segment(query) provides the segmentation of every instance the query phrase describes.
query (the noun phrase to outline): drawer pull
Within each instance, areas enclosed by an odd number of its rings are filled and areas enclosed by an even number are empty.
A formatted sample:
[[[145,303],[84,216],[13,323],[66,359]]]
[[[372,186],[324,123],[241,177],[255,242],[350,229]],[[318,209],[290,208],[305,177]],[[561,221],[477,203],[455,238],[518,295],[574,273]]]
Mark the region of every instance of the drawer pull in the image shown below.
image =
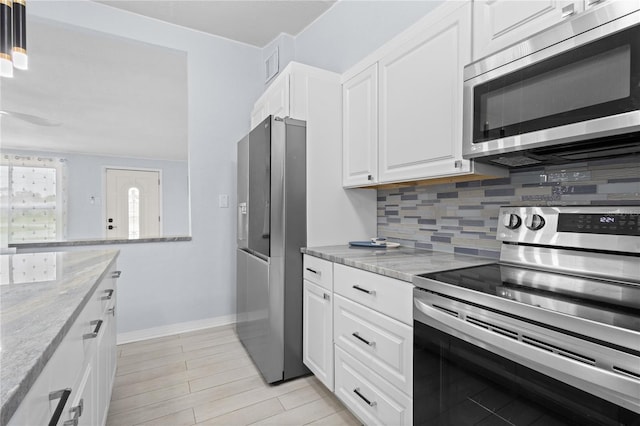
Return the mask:
[[[81,417],[83,412],[83,399],[80,399],[79,403],[78,405],[71,408],[70,412],[73,413],[73,417],[69,420],[65,421],[62,426],[77,426],[79,417]]]
[[[112,272],[111,278],[120,278],[120,277],[122,273],[123,272],[119,270]]]
[[[72,391],[70,388],[63,389],[49,393],[49,400],[51,401],[56,399],[60,399],[48,424],[50,426],[56,426],[62,414],[65,405]]]
[[[368,290],[358,286],[359,285],[353,285],[352,287],[357,290],[368,294],[370,295],[374,295],[377,293],[373,290]]]
[[[312,273],[317,275],[321,275],[321,272],[307,267],[306,270]]]
[[[358,396],[366,403],[371,407],[373,407],[377,405],[377,404],[375,401],[371,401],[368,399],[361,393],[359,388],[356,388],[352,391]]]
[[[107,295],[102,297],[101,300],[109,300],[111,299],[114,292],[114,289],[108,289],[103,291],[106,293],[108,293]]]
[[[330,300],[330,295],[326,293],[325,294],[324,292],[323,297],[325,300]]]
[[[375,342],[371,341],[369,341],[360,336],[358,332],[354,332],[353,334],[352,332],[352,336],[364,343],[370,346],[375,346]]]
[[[93,332],[92,333],[88,333],[83,335],[83,339],[85,339],[94,338],[98,336],[98,334],[103,322],[103,320],[94,320],[90,322],[90,325],[94,325],[96,326]]]

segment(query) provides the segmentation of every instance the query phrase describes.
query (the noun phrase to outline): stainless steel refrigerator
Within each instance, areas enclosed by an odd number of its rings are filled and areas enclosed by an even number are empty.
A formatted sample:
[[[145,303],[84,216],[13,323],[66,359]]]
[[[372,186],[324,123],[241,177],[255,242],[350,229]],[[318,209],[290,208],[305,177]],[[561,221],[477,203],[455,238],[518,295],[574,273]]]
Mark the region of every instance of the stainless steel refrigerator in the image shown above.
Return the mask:
[[[270,116],[252,130],[248,135],[238,142],[238,207],[237,230],[237,315],[236,332],[266,381],[272,383],[303,375],[310,371],[302,364],[302,255],[299,249],[306,245],[306,125],[304,121]]]

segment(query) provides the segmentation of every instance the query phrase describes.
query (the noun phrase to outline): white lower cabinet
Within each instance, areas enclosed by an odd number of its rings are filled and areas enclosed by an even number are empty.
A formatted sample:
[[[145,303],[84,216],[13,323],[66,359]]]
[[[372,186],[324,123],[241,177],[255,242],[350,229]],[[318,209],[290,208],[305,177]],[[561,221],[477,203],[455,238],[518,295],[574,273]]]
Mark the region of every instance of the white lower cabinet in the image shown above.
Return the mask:
[[[413,331],[411,327],[340,296],[335,294],[334,301],[334,322],[335,344],[350,354],[363,362],[383,378],[410,396],[413,392],[412,367]]]
[[[116,366],[116,348],[115,311],[116,293],[116,281],[120,274],[113,265],[98,285],[81,312],[9,421],[8,426],[54,425],[75,426],[105,425]]]
[[[413,365],[413,324],[412,315],[413,285],[407,282],[306,255],[304,255],[303,354],[304,363],[365,425],[412,425]]]
[[[357,417],[367,425],[412,425],[412,399],[380,377],[372,370],[337,346],[335,352],[336,371],[335,376],[335,394]]]
[[[303,362],[329,390],[333,390],[334,384],[333,341],[333,328],[332,297],[331,292],[305,279],[303,293]]]

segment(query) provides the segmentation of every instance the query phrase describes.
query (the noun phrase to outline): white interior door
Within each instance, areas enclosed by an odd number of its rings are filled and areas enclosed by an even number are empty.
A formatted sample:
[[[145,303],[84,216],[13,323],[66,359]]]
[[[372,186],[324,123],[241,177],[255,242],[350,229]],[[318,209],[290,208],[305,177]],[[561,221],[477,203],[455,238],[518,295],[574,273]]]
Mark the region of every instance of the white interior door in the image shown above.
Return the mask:
[[[106,234],[107,238],[118,238],[131,239],[156,237],[161,235],[160,198],[160,171],[129,170],[119,169],[106,169]]]

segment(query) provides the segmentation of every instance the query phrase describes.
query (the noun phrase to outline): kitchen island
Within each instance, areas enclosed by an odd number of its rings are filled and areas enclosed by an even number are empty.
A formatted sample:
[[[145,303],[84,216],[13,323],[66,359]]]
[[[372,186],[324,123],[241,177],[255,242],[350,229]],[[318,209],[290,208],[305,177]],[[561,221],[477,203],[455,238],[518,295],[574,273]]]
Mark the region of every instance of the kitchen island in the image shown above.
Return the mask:
[[[0,304],[1,344],[0,361],[0,424],[34,424],[43,420],[47,423],[51,417],[49,399],[53,408],[59,405],[54,399],[69,399],[68,408],[74,398],[76,378],[81,376],[83,365],[93,365],[95,374],[108,357],[101,356],[96,341],[115,348],[115,280],[119,274],[114,270],[119,250],[10,254],[0,256],[1,268]],[[45,385],[39,386],[38,391],[44,390],[44,397],[31,399],[35,402],[43,401],[41,417],[37,417],[38,404],[30,405],[28,410],[19,408],[38,382],[47,382],[46,385],[57,386],[56,375],[62,377],[70,383],[61,387],[72,389],[64,398],[53,398]],[[64,368],[51,377],[42,378],[44,369],[55,370],[51,365],[55,356],[60,362],[55,369]],[[103,318],[108,310],[111,318]],[[98,380],[92,380],[99,387]]]

